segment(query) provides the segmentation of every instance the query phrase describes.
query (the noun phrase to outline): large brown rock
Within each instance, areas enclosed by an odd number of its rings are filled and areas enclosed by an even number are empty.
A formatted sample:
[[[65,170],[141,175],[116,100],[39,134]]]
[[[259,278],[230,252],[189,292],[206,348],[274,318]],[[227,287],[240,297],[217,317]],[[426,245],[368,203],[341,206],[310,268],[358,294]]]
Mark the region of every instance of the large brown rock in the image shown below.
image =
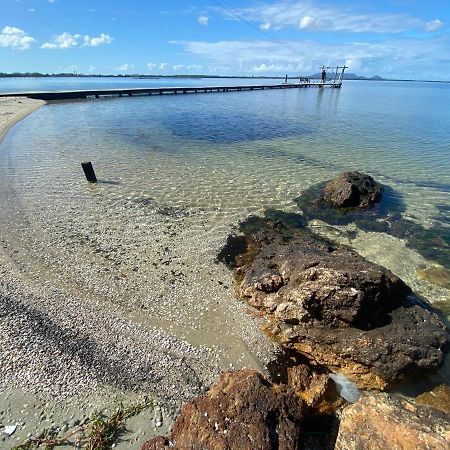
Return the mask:
[[[348,248],[336,246],[305,229],[293,231],[279,224],[268,221],[261,226],[248,232],[246,236],[251,254],[236,259],[237,294],[251,305],[266,313],[269,319],[266,329],[271,336],[285,347],[296,350],[333,371],[342,372],[360,387],[382,389],[426,370],[438,367],[443,357],[443,349],[449,338],[445,325],[430,305],[409,297],[411,290],[403,281],[386,269],[366,260]]]
[[[339,208],[367,208],[380,200],[384,188],[370,176],[360,172],[355,171],[341,174],[326,184],[324,189],[322,199],[331,206]]]
[[[183,407],[180,415],[175,421],[172,433],[168,438],[158,437],[144,444],[143,450],[159,450],[168,448],[182,450],[200,449],[205,450],[276,450],[294,450],[300,448],[301,440],[300,423],[305,413],[306,406],[290,387],[270,384],[261,374],[251,370],[223,373],[217,382],[206,395],[195,399]]]
[[[450,431],[449,416],[432,408],[416,405],[404,399],[380,393],[376,395],[361,398],[359,401],[343,409],[335,450],[362,450],[366,449],[375,450],[397,449],[402,450],[437,449],[441,450],[450,448]]]

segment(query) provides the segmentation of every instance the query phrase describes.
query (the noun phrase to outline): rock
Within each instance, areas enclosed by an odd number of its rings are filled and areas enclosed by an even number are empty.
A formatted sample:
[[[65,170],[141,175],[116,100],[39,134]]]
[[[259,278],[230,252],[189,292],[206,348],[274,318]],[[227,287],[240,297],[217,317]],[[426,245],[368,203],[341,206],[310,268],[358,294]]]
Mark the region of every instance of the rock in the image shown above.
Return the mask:
[[[184,406],[174,424],[172,432],[169,438],[158,437],[144,444],[143,450],[154,450],[170,448],[185,450],[196,448],[208,449],[249,450],[258,449],[263,450],[267,449],[294,450],[300,448],[301,440],[301,430],[299,426],[306,409],[304,402],[296,396],[290,387],[271,384],[260,374],[252,370],[242,370],[240,371],[223,373],[205,396],[198,397]]]
[[[420,268],[416,270],[417,275],[419,279],[424,280],[441,287],[448,289],[450,289],[450,270],[444,267],[435,265],[437,266],[432,266],[424,268]]]
[[[440,410],[450,414],[450,387],[445,384],[441,384],[433,389],[432,391],[424,393],[416,397],[415,401],[419,404],[433,407]]]
[[[450,447],[450,431],[449,416],[432,408],[416,405],[406,400],[381,393],[362,398],[357,402],[343,409],[335,450],[343,450],[369,449],[374,450],[397,449],[411,450],[422,449],[444,449]]]
[[[320,220],[331,225],[345,226],[351,224],[364,231],[385,233],[405,241],[407,247],[414,249],[425,258],[438,264],[446,269],[450,269],[450,228],[442,223],[438,217],[433,217],[432,225],[426,227],[410,219],[406,213],[406,205],[401,194],[388,186],[383,186],[383,192],[380,201],[371,204],[369,208],[347,207],[336,207],[325,200],[324,193],[327,183],[323,182],[305,189],[294,201],[302,211],[303,220],[308,223],[314,220]],[[445,272],[436,278],[430,274],[435,280],[441,279],[440,283],[445,282]]]
[[[336,246],[305,229],[291,229],[270,221],[261,220],[258,226],[246,231],[247,248],[252,249],[251,257],[236,258],[237,266],[235,270],[238,296],[268,316],[266,331],[285,348],[293,349],[335,372],[341,372],[360,387],[381,389],[412,377],[423,371],[437,368],[442,361],[444,348],[449,338],[446,328],[435,310],[427,303],[412,297],[410,288],[399,278],[383,267],[370,262],[348,248]]]
[[[326,184],[323,193],[323,200],[331,206],[338,208],[368,208],[380,200],[384,188],[370,176],[359,172],[355,171],[341,174]]]
[[[288,380],[288,385],[292,387],[300,398],[310,407],[314,414],[330,414],[336,411],[344,402],[338,394],[335,384],[327,374],[315,372],[305,365],[298,365],[287,368]]]
[[[159,450],[169,448],[175,448],[174,446],[170,447],[171,444],[169,439],[162,436],[158,436],[149,441],[148,441],[142,446],[142,450]]]

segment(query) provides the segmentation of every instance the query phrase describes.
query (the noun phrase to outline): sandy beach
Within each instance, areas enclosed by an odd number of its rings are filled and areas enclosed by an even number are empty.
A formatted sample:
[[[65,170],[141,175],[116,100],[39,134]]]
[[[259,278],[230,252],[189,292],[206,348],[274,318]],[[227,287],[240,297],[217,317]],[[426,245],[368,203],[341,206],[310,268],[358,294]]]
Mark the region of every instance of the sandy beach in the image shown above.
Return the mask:
[[[30,216],[25,205],[1,173],[0,189],[3,205],[0,253],[0,425],[16,427],[12,436],[0,435],[0,447],[9,449],[50,428],[61,436],[71,432],[99,411],[108,414],[118,403],[135,404],[150,398],[153,404],[127,423],[127,431],[115,448],[136,448],[155,433],[165,433],[171,425],[173,415],[182,404],[207,389],[222,370],[247,367],[265,371],[265,365],[274,358],[276,347],[259,329],[259,320],[248,313],[243,305],[234,298],[232,272],[213,261],[229,230],[198,233],[198,226],[209,230],[210,224],[196,215],[182,214],[155,204],[148,220],[152,229],[135,217],[136,210],[130,210],[130,223],[140,223],[131,232],[122,235],[122,248],[116,252],[118,234],[106,226],[94,232],[96,248],[86,248],[83,259],[73,250],[80,247],[80,241],[68,238],[80,230],[77,221],[43,230],[38,218]],[[10,127],[44,104],[38,100],[4,98],[0,102],[0,136],[4,136]]]
[[[0,100],[0,143],[7,132],[12,126],[37,109],[46,103],[40,100],[36,100],[23,97],[2,97]]]

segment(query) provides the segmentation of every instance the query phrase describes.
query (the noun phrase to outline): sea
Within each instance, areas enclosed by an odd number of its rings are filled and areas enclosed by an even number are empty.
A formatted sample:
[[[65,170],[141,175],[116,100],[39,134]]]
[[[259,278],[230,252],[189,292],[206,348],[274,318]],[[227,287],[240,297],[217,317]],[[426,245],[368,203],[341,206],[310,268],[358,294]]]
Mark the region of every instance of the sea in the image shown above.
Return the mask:
[[[0,145],[0,175],[2,190],[0,218],[11,234],[22,233],[30,225],[35,231],[34,240],[44,239],[49,252],[62,254],[61,245],[52,245],[52,232],[62,236],[70,223],[89,234],[89,228],[105,222],[119,224],[112,238],[119,242],[126,234],[132,246],[133,226],[130,205],[162,205],[166,213],[192,220],[190,231],[207,245],[213,236],[219,243],[248,216],[280,212],[301,216],[303,211],[298,199],[305,192],[345,171],[363,171],[386,186],[385,208],[397,223],[395,233],[388,227],[382,230],[354,221],[346,222],[311,218],[310,225],[316,232],[353,248],[370,260],[387,267],[411,286],[417,295],[427,299],[450,317],[450,139],[450,84],[423,82],[364,81],[344,81],[341,89],[319,88],[253,91],[188,95],[146,96],[48,103],[13,127]],[[260,84],[263,80],[78,78],[0,79],[0,92],[170,86]],[[86,182],[80,166],[81,161],[92,161],[100,183],[95,187]],[[83,260],[84,247],[72,244],[69,251]],[[140,216],[140,225],[151,217]],[[208,231],[196,221],[209,224]],[[277,83],[281,80],[264,80],[263,83]],[[15,223],[23,224],[14,232]],[[383,215],[372,220],[384,221]],[[152,244],[140,242],[138,247]]]

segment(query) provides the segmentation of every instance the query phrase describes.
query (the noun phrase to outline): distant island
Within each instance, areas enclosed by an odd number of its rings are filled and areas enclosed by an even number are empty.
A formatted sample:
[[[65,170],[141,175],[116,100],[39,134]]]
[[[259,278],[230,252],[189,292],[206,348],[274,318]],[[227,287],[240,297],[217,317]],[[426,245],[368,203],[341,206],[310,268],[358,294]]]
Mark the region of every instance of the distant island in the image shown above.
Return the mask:
[[[203,74],[176,74],[172,75],[154,74],[97,74],[65,73],[67,72],[58,73],[22,72],[4,73],[0,71],[0,78],[52,78],[56,77],[65,78],[69,77],[92,78],[122,78],[145,79],[158,79],[162,78],[175,79],[182,78],[201,79],[205,78],[218,79],[285,79],[285,76],[262,76],[264,75],[252,76],[211,75]],[[450,83],[450,81],[427,80],[413,79],[406,79],[386,78],[376,75],[369,77],[362,76],[352,73],[345,73],[343,79],[348,80],[377,81],[398,81],[421,82],[446,83]],[[289,79],[307,78],[312,79],[321,79],[321,73],[316,73],[311,75],[288,75]],[[334,71],[330,70],[328,79],[332,79]]]

